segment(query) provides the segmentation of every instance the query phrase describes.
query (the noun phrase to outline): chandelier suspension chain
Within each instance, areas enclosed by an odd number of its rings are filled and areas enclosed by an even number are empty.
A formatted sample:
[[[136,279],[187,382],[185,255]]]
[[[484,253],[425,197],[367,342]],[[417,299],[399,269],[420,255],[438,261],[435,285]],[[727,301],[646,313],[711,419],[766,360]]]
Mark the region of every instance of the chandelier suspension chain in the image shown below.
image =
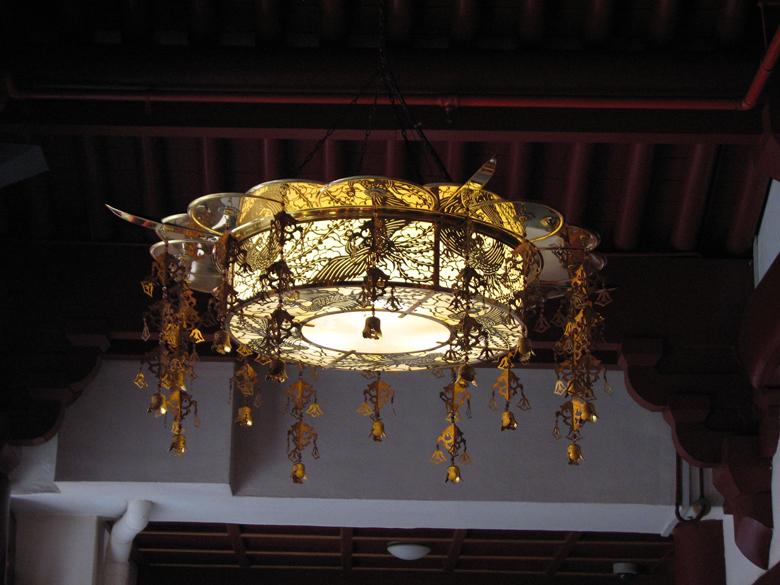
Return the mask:
[[[376,71],[371,77],[367,83],[360,89],[358,93],[348,105],[342,110],[332,126],[328,129],[323,137],[319,140],[311,151],[307,155],[304,160],[293,173],[291,178],[297,178],[302,171],[315,155],[323,146],[328,138],[338,129],[346,116],[363,96],[366,92],[368,88],[372,86],[380,72]]]

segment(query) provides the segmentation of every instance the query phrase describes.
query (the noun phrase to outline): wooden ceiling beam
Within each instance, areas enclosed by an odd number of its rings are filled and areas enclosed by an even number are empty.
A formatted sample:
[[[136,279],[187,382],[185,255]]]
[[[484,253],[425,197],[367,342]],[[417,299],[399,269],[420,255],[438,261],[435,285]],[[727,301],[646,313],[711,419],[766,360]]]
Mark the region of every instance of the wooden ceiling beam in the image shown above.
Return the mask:
[[[486,118],[480,114],[470,115],[459,114],[464,124],[451,129],[439,128],[436,121],[443,117],[439,108],[426,111],[416,110],[418,119],[422,119],[430,141],[517,142],[584,142],[606,144],[628,144],[638,142],[670,144],[720,144],[757,145],[762,138],[759,116],[746,115],[740,122],[720,113],[710,113],[710,122],[692,117],[679,116],[674,112],[655,112],[656,123],[645,125],[645,116],[634,116],[625,112],[604,112],[605,123],[599,128],[590,122],[602,118],[601,112],[591,111],[586,119],[574,111],[543,111],[530,111],[523,115],[534,120],[534,125],[513,128],[511,115],[504,111],[505,122],[502,128],[494,128],[492,123],[478,129],[472,129],[471,119]],[[302,120],[296,107],[273,109],[278,112],[277,121],[285,125],[265,125],[266,120],[257,119],[257,110],[247,118],[244,125],[231,125],[235,116],[224,111],[222,117],[217,107],[209,124],[199,126],[181,116],[182,111],[193,110],[189,105],[174,105],[180,115],[173,114],[168,126],[157,123],[170,109],[160,108],[160,115],[145,119],[131,107],[122,115],[111,120],[101,120],[100,111],[94,111],[95,104],[84,102],[77,106],[58,110],[26,104],[24,116],[0,117],[0,131],[6,134],[29,135],[61,135],[136,136],[171,138],[194,138],[209,137],[235,139],[319,140],[326,130],[320,127],[332,119],[322,114],[318,122],[303,113],[307,126],[291,125]],[[347,126],[334,134],[341,140],[363,141],[366,130]],[[394,129],[373,130],[370,140],[402,140],[401,134]],[[89,123],[73,124],[74,119],[87,119],[89,109],[95,112]],[[554,118],[573,118],[565,129]]]
[[[698,242],[704,210],[709,193],[713,175],[712,171],[718,154],[718,147],[714,145],[698,144],[694,146],[682,193],[682,204],[676,219],[672,240],[672,244],[678,251],[690,251],[694,250]]]
[[[246,568],[250,567],[250,563],[241,535],[241,529],[239,525],[235,524],[226,524],[227,530],[230,537],[234,552],[236,556],[238,564],[241,568]]]
[[[348,527],[342,527],[340,533],[340,544],[341,566],[342,570],[348,571],[352,569],[352,548],[353,529]]]
[[[629,150],[627,165],[621,197],[619,217],[614,237],[615,245],[621,250],[632,250],[638,245],[651,176],[653,160],[653,145],[644,143],[635,143]]]
[[[558,570],[567,558],[574,548],[582,535],[582,532],[573,531],[568,533],[565,540],[557,550],[553,559],[545,571],[545,575],[551,577],[556,574]]]
[[[456,567],[463,543],[467,534],[467,529],[455,529],[452,540],[443,568],[444,572],[452,572]]]

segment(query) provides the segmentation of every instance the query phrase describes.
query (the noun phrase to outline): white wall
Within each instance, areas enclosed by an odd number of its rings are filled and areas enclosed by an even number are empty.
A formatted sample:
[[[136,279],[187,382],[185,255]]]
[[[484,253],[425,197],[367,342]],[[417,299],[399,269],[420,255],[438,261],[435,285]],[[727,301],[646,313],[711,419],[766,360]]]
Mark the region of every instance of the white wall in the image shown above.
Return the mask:
[[[755,284],[759,282],[780,251],[780,183],[773,179],[770,189],[758,235],[754,244],[754,258]]]
[[[95,516],[82,517],[64,516],[22,516],[17,518],[17,549],[15,578],[17,585],[96,585],[99,555],[98,520]]]

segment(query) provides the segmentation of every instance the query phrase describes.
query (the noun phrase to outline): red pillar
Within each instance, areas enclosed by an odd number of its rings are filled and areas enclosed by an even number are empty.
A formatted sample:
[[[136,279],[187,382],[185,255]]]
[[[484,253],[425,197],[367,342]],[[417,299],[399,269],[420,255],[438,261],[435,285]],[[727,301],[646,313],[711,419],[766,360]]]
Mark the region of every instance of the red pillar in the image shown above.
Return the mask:
[[[678,524],[674,530],[674,563],[675,585],[726,585],[724,542],[723,538],[722,521],[717,520],[706,520]]]

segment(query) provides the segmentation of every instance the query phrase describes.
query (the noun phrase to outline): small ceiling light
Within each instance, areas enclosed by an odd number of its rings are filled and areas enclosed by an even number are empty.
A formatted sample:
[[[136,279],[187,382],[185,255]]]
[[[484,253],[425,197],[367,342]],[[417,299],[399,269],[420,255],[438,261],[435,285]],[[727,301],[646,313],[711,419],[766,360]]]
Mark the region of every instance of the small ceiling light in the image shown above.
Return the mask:
[[[387,546],[388,552],[397,558],[408,561],[420,559],[427,555],[432,549],[428,546],[420,543],[404,542],[390,542]]]

